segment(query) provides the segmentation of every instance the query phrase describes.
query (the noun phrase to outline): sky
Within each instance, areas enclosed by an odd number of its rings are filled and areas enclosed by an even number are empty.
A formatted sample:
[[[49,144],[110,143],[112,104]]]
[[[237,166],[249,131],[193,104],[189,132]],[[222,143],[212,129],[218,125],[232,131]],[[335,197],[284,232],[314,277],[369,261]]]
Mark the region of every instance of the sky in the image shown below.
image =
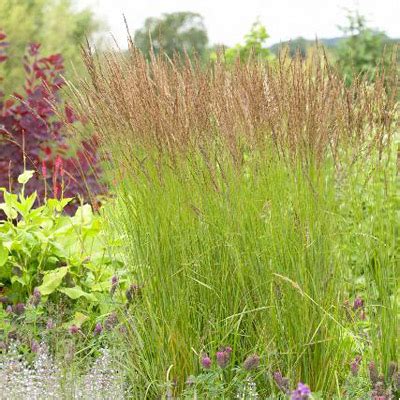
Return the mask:
[[[182,11],[198,12],[203,16],[211,44],[220,43],[230,46],[242,41],[243,37],[250,29],[252,24],[257,18],[265,25],[270,36],[269,45],[301,36],[310,39],[342,36],[338,26],[345,23],[346,9],[358,9],[360,13],[366,16],[370,26],[385,31],[389,36],[400,38],[400,0],[78,0],[79,7],[91,6],[97,15],[106,21],[108,28],[121,47],[125,47],[126,41],[126,33],[123,21],[122,14],[126,16],[131,33],[143,25],[146,18],[150,16],[159,16],[163,13]]]

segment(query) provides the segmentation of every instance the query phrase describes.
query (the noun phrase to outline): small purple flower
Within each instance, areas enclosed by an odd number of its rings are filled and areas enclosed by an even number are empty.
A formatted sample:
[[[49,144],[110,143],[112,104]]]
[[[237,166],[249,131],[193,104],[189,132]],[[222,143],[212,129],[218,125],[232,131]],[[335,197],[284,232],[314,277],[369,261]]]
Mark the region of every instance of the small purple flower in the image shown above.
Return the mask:
[[[111,284],[110,295],[113,296],[117,288],[118,284],[118,277],[114,275],[111,280]]]
[[[379,376],[378,371],[374,362],[372,361],[371,361],[368,366],[369,373],[370,379],[373,385],[375,385],[379,380]]]
[[[79,332],[79,328],[74,324],[69,327],[69,332],[73,335],[77,334]]]
[[[289,384],[289,379],[285,377],[282,376],[281,372],[277,371],[273,373],[273,378],[277,385],[280,390],[284,393],[288,394],[290,393]]]
[[[228,354],[232,353],[232,348],[230,346],[226,346],[225,348],[224,346],[224,351],[228,353]]]
[[[126,326],[125,325],[121,325],[118,330],[119,330],[120,334],[125,335],[129,334],[128,333],[128,330]]]
[[[356,356],[354,360],[350,363],[350,369],[353,376],[358,376],[358,374],[360,366],[361,360],[362,360],[360,355]]]
[[[362,298],[358,296],[357,296],[354,301],[353,306],[353,310],[355,311],[359,309],[362,309],[364,306],[364,302]]]
[[[17,303],[14,307],[14,312],[18,315],[22,315],[24,313],[25,309],[25,304],[23,303]]]
[[[41,294],[38,288],[35,288],[33,292],[32,299],[31,297],[30,303],[35,307],[36,307],[40,304],[41,298]]]
[[[6,308],[6,313],[11,314],[13,313],[13,307],[10,305],[9,304]]]
[[[38,353],[40,349],[40,347],[39,343],[35,340],[34,339],[31,343],[30,347],[32,352],[34,353]]]
[[[371,393],[371,396],[373,400],[388,400],[392,399],[391,392],[390,390],[386,390],[384,382],[380,381],[378,381],[374,386],[374,387]]]
[[[38,43],[33,42],[31,43],[30,43],[28,47],[28,51],[30,56],[36,56],[38,54],[40,46],[42,46]]]
[[[296,390],[293,391],[291,395],[291,400],[306,400],[310,398],[311,392],[310,388],[306,385],[301,382],[299,382]]]
[[[118,323],[118,318],[116,313],[114,312],[112,312],[107,318],[104,322],[104,325],[105,329],[109,330],[109,331],[113,329]]]
[[[220,368],[224,368],[228,365],[230,358],[230,354],[229,352],[224,350],[225,351],[220,351],[216,353],[216,355],[217,363]]]
[[[95,326],[93,334],[95,335],[93,336],[97,336],[101,334],[103,329],[102,325],[101,323],[97,323]]]
[[[55,326],[54,321],[53,323],[52,319],[48,319],[47,323],[46,324],[46,329],[49,330],[53,329]]]
[[[212,364],[212,362],[211,358],[205,355],[206,356],[203,356],[201,360],[201,364],[204,369],[210,369]]]
[[[9,300],[8,297],[4,296],[1,296],[0,299],[0,304],[7,304]]]
[[[245,361],[244,360],[243,368],[248,371],[256,369],[259,366],[260,362],[260,358],[258,355],[254,354],[247,357]]]
[[[127,290],[125,292],[128,303],[130,303],[135,297],[140,295],[141,291],[141,290],[139,286],[135,284],[131,284]]]

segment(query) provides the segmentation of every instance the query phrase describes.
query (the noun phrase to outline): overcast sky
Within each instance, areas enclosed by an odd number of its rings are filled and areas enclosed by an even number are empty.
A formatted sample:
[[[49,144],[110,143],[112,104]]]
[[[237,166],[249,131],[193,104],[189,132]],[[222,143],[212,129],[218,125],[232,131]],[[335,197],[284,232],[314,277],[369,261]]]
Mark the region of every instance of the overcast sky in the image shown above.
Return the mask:
[[[91,5],[96,13],[107,22],[109,30],[117,39],[121,46],[125,46],[126,36],[121,14],[125,14],[132,33],[143,25],[145,19],[150,16],[160,16],[163,12],[190,11],[197,12],[203,15],[211,43],[220,43],[231,45],[240,42],[257,18],[265,25],[270,36],[269,44],[301,36],[312,39],[316,37],[322,38],[342,35],[336,26],[345,22],[346,8],[357,9],[366,16],[371,26],[383,30],[392,37],[400,37],[400,0],[228,0],[78,0],[79,6]]]

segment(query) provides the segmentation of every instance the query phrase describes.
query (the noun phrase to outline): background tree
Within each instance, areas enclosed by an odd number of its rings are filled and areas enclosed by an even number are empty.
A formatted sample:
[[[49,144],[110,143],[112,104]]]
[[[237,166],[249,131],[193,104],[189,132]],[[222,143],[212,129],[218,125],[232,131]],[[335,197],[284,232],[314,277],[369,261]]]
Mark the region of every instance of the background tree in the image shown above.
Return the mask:
[[[315,41],[309,40],[302,37],[297,37],[297,38],[287,41],[280,42],[275,44],[270,47],[270,51],[275,55],[278,55],[281,50],[286,49],[291,57],[295,57],[299,53],[302,58],[306,58],[308,50],[315,45]]]
[[[0,0],[1,28],[7,33],[10,44],[8,61],[2,64],[0,74],[6,78],[4,89],[6,93],[12,93],[20,88],[24,80],[24,72],[20,65],[28,43],[37,42],[42,44],[41,50],[46,54],[61,53],[66,61],[66,74],[72,73],[72,65],[79,70],[83,70],[79,45],[85,41],[85,37],[92,39],[95,33],[102,29],[102,23],[94,17],[93,12],[89,9],[84,9],[80,11],[75,11],[73,0]]]
[[[246,61],[252,54],[252,56],[264,59],[268,59],[272,57],[272,54],[269,48],[266,47],[266,43],[269,36],[265,27],[257,20],[252,26],[250,32],[244,36],[244,44],[238,44],[233,47],[226,50],[225,53],[225,58],[226,62],[231,63],[238,58],[243,61]]]
[[[208,42],[208,35],[204,23],[203,18],[200,14],[191,12],[178,12],[174,13],[164,13],[161,18],[151,17],[146,19],[143,27],[135,32],[134,39],[136,46],[142,50],[144,54],[149,55],[152,48],[156,55],[162,50],[170,57],[177,54],[182,56],[185,52],[190,56],[197,55],[202,58],[206,53]]]
[[[367,26],[366,18],[357,12],[349,12],[347,18],[347,25],[339,27],[346,37],[344,40],[339,43],[336,54],[338,59],[338,64],[349,82],[355,74],[364,73],[368,74],[373,78],[376,67],[382,59],[385,46],[391,43],[389,37],[382,31],[372,29]]]

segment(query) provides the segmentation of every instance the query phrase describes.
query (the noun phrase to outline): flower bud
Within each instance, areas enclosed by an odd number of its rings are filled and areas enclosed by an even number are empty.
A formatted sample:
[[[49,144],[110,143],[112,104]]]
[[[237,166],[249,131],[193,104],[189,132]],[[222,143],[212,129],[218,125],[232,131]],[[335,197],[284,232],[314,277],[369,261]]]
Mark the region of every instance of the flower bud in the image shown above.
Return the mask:
[[[260,357],[257,355],[256,354],[248,356],[244,362],[243,366],[245,370],[249,371],[258,368],[258,367],[260,363]]]
[[[212,364],[212,363],[211,359],[207,356],[203,356],[201,360],[201,364],[204,369],[210,369]]]
[[[97,336],[101,334],[103,329],[102,326],[102,324],[101,323],[97,323],[94,329],[94,332],[93,332],[95,336]]]

